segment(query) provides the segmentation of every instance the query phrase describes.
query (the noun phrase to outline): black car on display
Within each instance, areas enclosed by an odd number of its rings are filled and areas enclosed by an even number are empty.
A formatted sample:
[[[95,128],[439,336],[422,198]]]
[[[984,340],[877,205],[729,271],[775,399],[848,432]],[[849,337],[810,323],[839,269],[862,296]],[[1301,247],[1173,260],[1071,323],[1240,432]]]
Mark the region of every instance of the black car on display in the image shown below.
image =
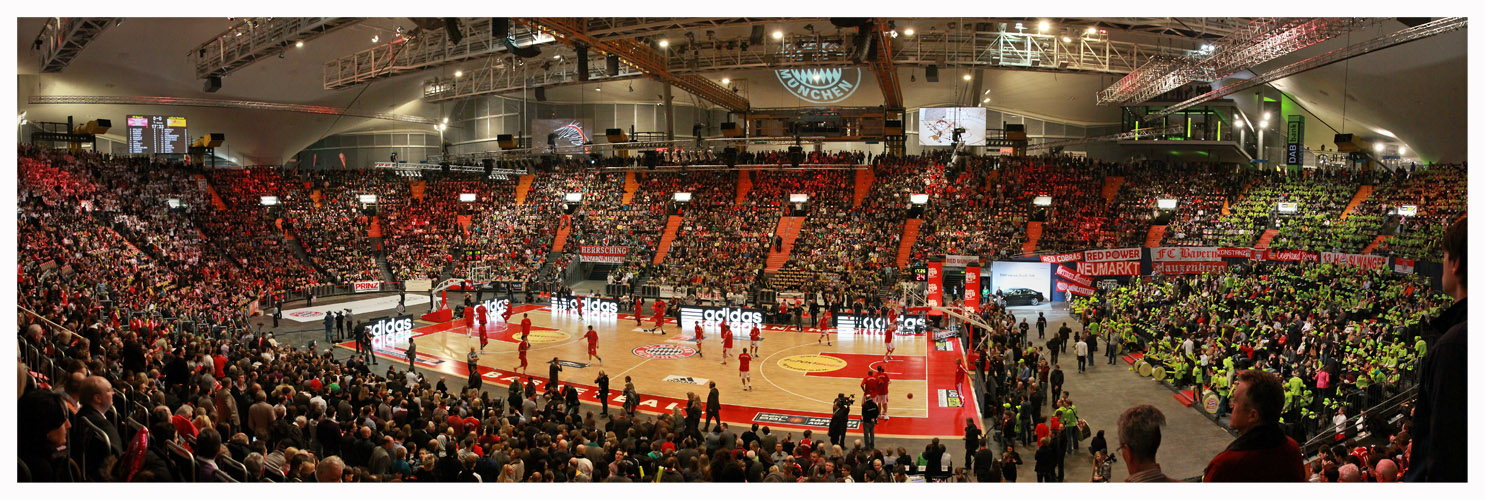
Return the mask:
[[[1046,300],[1045,296],[1040,292],[1034,290],[1023,288],[1014,288],[1005,292],[1004,299],[1006,305],[1037,305]]]

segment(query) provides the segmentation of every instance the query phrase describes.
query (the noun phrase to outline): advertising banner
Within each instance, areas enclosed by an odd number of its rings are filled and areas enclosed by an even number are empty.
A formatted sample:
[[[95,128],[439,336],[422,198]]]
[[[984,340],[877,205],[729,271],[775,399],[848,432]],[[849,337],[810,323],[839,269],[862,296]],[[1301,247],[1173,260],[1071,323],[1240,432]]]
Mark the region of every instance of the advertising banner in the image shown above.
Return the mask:
[[[1071,253],[1050,255],[1043,255],[1040,258],[1043,263],[1061,263],[1078,261],[1083,259],[1083,252],[1075,252]]]
[[[380,282],[356,282],[353,284],[355,293],[375,292],[380,290]]]
[[[938,307],[943,305],[943,262],[930,262],[928,265],[928,288],[926,296],[930,307]]]
[[[582,262],[607,263],[614,263],[619,264],[623,263],[629,251],[629,247],[625,246],[582,246],[580,249],[580,257]]]
[[[1079,285],[1075,283],[1059,281],[1058,285],[1059,291],[1062,291],[1072,294],[1082,296],[1091,296],[1095,291],[1093,288]]]
[[[1092,286],[1092,281],[1082,274],[1079,273],[1068,266],[1058,265],[1056,272],[1057,276],[1069,282],[1076,283],[1085,286]],[[1062,291],[1066,290],[1058,290]]]
[[[1191,262],[1180,261],[1176,262],[1155,262],[1153,272],[1156,274],[1163,274],[1167,275],[1176,274],[1202,274],[1210,272],[1223,271],[1226,267],[1226,263],[1222,261],[1207,262],[1203,261]]]
[[[1272,250],[1254,250],[1263,253],[1255,256],[1255,259],[1261,258],[1270,261],[1295,261],[1316,262],[1320,259],[1318,253],[1301,250],[1284,250],[1280,251]]]
[[[1261,257],[1263,250],[1247,248],[1222,247],[1217,249],[1217,256],[1223,258],[1238,258],[1251,259],[1255,257]]]
[[[1140,261],[1134,261],[1100,262],[1086,262],[1078,263],[1077,268],[1077,272],[1083,276],[1110,276],[1114,275],[1129,276],[1140,274]]]
[[[1159,247],[1152,250],[1151,261],[1158,262],[1177,262],[1200,261],[1216,261],[1220,259],[1217,247]]]
[[[971,313],[975,313],[979,311],[980,307],[981,277],[981,269],[977,263],[966,268],[965,274],[964,295],[964,306],[966,310]]]
[[[487,315],[487,320],[489,323],[504,322],[504,313],[510,308],[510,301],[506,299],[490,299],[481,303],[486,307]]]
[[[681,331],[685,333],[693,332],[695,324],[701,323],[704,329],[711,331],[719,330],[721,324],[726,323],[733,332],[749,332],[753,326],[763,327],[764,317],[762,310],[747,308],[700,306],[681,306],[679,310]]]
[[[1325,252],[1321,254],[1321,264],[1328,264],[1333,263],[1346,266],[1359,267],[1369,270],[1380,268],[1386,264],[1387,257],[1375,255],[1351,254]]]
[[[886,330],[889,324],[885,317],[847,313],[842,313],[835,316],[836,327],[838,335],[847,335],[873,333],[880,333]],[[926,319],[920,315],[903,314],[897,317],[897,331],[905,334],[923,331],[927,328]]]
[[[367,326],[372,339],[372,345],[374,349],[387,349],[405,344],[411,338],[413,329],[413,317],[409,315],[402,316],[373,318]]]
[[[597,317],[616,318],[619,312],[619,302],[610,299],[596,296],[578,297],[563,297],[553,296],[550,300],[550,308],[554,314],[571,314],[579,312],[579,302],[581,302],[581,315],[585,318]]]
[[[1136,261],[1141,258],[1142,249],[1138,247],[1131,248],[1089,250],[1085,251],[1083,261],[1088,262]]]
[[[957,255],[947,255],[943,264],[947,267],[965,267],[978,264],[979,260],[979,256]]]
[[[405,290],[410,292],[421,291],[428,291],[432,289],[432,279],[418,279],[416,280],[405,280],[404,283]]]

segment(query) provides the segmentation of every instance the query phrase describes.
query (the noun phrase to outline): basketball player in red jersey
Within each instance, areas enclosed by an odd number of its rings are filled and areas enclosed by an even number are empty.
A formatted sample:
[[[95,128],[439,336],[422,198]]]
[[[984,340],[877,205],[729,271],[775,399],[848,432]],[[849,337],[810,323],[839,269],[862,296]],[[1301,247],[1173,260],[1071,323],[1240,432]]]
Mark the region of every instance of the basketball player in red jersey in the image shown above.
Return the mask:
[[[479,330],[479,334],[481,342],[481,349],[482,351],[487,343],[486,332],[486,327],[488,310],[482,302],[475,309]]]
[[[827,346],[831,345],[828,332],[831,314],[828,310],[822,312],[819,323],[820,336],[817,339],[817,344],[822,340],[826,341]]]
[[[521,323],[521,334],[523,341],[529,335],[531,330],[532,324],[529,318],[529,314],[523,314],[523,319]]]
[[[523,374],[527,374],[528,361],[527,357],[527,353],[530,348],[530,342],[525,334],[523,334],[518,347],[519,359],[520,363],[518,369]]]
[[[574,296],[575,301],[574,303],[576,312],[580,320],[583,319],[583,303],[582,298],[579,294],[578,296]]]
[[[509,324],[510,322],[509,320],[513,313],[512,308],[508,303],[501,314],[502,322]]]
[[[702,351],[703,347],[704,335],[702,326],[700,322],[696,322],[694,325],[694,339],[698,355],[699,356],[704,358],[704,354]]]
[[[758,325],[754,324],[750,332],[751,350],[756,353],[758,349],[761,338],[761,331]]]
[[[663,334],[664,316],[666,305],[663,299],[657,299],[653,306],[654,314],[652,319],[655,324],[654,332],[658,334]]]
[[[466,327],[466,337],[471,339],[474,333],[475,309],[472,307],[466,306],[463,310],[465,327]]]
[[[968,373],[963,359],[956,364],[956,370],[955,379],[956,389],[960,391],[963,395],[963,391],[962,387],[967,378]]]
[[[644,300],[642,296],[636,296],[635,298],[633,314],[636,321],[636,326],[638,327],[642,326],[642,320],[643,300]]]
[[[885,333],[885,339],[886,353],[884,357],[884,361],[890,361],[895,350],[895,346],[893,342],[893,338],[897,328],[895,323],[889,323],[888,327]]]
[[[588,343],[588,354],[590,362],[596,356],[601,366],[603,361],[601,357],[597,355],[598,335],[590,324],[587,331],[584,336]]]
[[[878,391],[879,382],[875,375],[875,373],[868,369],[860,384],[864,397],[869,398],[875,401]]]
[[[730,350],[733,346],[733,337],[731,333],[724,322],[721,337],[722,335],[722,342],[723,346],[722,351],[722,359],[721,364],[726,365],[727,361],[730,356]]]
[[[889,419],[887,412],[890,380],[883,366],[877,366],[877,402],[880,409],[880,415],[881,419],[885,420]]]
[[[739,372],[740,378],[744,391],[751,391],[750,366],[750,362],[753,356],[746,350],[738,355],[739,363]]]

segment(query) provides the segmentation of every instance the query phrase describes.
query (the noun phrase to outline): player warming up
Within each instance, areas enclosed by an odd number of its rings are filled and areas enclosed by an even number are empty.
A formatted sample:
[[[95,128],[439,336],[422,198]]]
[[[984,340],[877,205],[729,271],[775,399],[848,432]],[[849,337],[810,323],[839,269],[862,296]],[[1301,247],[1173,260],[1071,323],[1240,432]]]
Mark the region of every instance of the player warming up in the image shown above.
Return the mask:
[[[488,342],[486,335],[486,329],[488,310],[484,304],[482,303],[475,308],[478,324],[479,333],[481,344],[481,351],[483,351]]]
[[[466,338],[472,338],[474,334],[475,309],[469,306],[463,307],[464,320],[466,331]]]
[[[703,347],[704,335],[702,326],[700,322],[694,323],[694,343],[695,341],[698,356],[704,358]]]
[[[822,340],[826,342],[827,346],[831,346],[829,335],[830,314],[828,311],[824,311],[821,315],[819,325],[820,335],[817,339],[817,344],[819,344]]]
[[[744,391],[751,391],[750,363],[752,356],[746,349],[744,352],[739,354],[739,372],[740,380],[743,386]]]
[[[888,361],[892,360],[892,355],[895,350],[895,346],[893,342],[893,337],[896,330],[896,323],[889,323],[887,330],[885,332],[884,341],[885,339],[886,352],[883,360]]]
[[[584,336],[588,343],[588,351],[589,361],[597,357],[600,365],[602,365],[603,361],[602,357],[597,355],[598,340],[598,336],[592,325],[589,325],[587,331]]]
[[[519,364],[518,371],[523,374],[527,374],[528,361],[527,354],[530,348],[530,343],[526,334],[523,334],[518,346],[519,360]]]
[[[723,323],[721,330],[722,352],[722,359],[721,364],[726,365],[727,361],[730,356],[730,351],[733,346],[734,339],[730,330],[726,323]]]
[[[642,322],[643,300],[643,296],[635,296],[633,313],[637,328],[638,327],[642,327]]]
[[[883,366],[877,366],[877,387],[876,400],[880,409],[880,418],[883,420],[888,420],[888,399],[890,380]]]
[[[658,334],[664,334],[663,325],[664,327],[666,304],[663,299],[657,299],[653,306],[654,314],[651,320],[656,324],[652,332]]]
[[[750,343],[751,341],[750,349],[755,353],[757,352],[761,338],[761,331],[758,325],[755,324],[750,331]]]

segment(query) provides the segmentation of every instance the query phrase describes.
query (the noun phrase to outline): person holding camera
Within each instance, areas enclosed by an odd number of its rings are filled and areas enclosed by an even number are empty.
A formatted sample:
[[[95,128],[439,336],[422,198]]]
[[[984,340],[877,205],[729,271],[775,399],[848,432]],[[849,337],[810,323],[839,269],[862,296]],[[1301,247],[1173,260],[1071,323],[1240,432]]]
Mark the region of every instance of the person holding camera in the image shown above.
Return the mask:
[[[837,397],[833,403],[832,416],[829,424],[828,433],[829,440],[832,445],[839,445],[844,446],[846,442],[845,439],[850,408],[855,402],[855,396],[847,396],[843,393],[838,393]]]

